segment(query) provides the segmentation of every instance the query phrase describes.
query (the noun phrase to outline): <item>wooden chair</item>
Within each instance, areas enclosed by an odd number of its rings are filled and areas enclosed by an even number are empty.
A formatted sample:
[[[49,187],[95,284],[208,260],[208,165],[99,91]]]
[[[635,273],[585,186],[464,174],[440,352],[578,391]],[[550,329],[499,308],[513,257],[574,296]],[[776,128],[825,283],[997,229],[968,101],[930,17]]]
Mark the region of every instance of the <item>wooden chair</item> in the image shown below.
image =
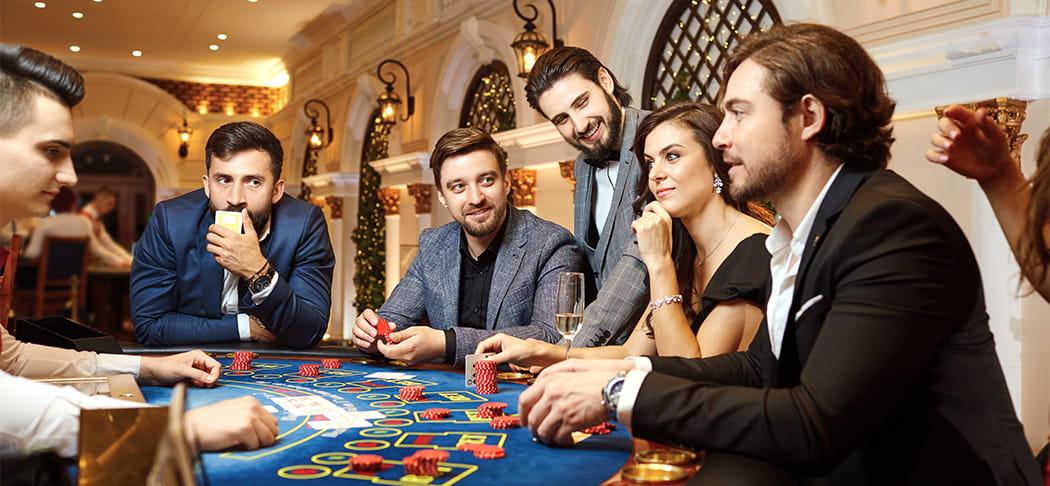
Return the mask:
[[[15,233],[12,237],[6,259],[0,262],[0,325],[7,327],[11,304],[18,261],[18,256],[20,248],[22,236]]]
[[[36,279],[32,287],[16,287],[13,302],[16,315],[22,318],[38,318],[63,313],[70,305],[70,301],[75,297],[75,302],[72,302],[72,316],[75,321],[80,308],[84,308],[87,279],[87,272],[90,262],[89,241],[87,237],[72,238],[60,237],[46,237],[36,268]]]

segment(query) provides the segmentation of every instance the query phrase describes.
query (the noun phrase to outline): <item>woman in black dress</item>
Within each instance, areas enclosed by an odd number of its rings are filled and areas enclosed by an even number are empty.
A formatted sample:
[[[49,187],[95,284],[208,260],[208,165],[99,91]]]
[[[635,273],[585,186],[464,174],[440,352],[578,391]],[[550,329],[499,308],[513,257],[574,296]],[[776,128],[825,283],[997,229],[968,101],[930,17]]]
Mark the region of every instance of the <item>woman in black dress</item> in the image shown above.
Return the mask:
[[[692,357],[704,357],[744,349],[749,345],[761,321],[770,258],[763,243],[772,223],[771,213],[760,206],[734,201],[729,190],[729,167],[710,141],[721,121],[721,112],[709,105],[688,102],[668,105],[649,114],[638,126],[634,147],[637,158],[644,161],[635,208],[639,215],[632,227],[637,236],[638,252],[648,271],[650,304],[624,345],[572,349],[534,340],[523,340],[499,334],[480,343],[477,352],[498,352],[490,359],[522,366],[547,366],[570,356],[576,358],[615,358],[651,354]]]

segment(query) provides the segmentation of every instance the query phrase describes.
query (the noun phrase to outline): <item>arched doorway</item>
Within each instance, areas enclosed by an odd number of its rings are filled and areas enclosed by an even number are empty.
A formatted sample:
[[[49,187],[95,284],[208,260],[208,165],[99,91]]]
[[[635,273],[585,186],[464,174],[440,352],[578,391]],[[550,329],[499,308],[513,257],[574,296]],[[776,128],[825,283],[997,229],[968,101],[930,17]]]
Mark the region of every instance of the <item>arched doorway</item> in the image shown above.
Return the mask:
[[[98,189],[104,186],[113,190],[117,195],[117,205],[115,210],[102,218],[107,229],[116,242],[129,249],[142,233],[155,202],[156,186],[153,176],[144,160],[132,150],[123,145],[108,141],[95,140],[76,144],[72,150],[72,156],[79,180],[76,189],[80,197],[81,206],[90,200]]]

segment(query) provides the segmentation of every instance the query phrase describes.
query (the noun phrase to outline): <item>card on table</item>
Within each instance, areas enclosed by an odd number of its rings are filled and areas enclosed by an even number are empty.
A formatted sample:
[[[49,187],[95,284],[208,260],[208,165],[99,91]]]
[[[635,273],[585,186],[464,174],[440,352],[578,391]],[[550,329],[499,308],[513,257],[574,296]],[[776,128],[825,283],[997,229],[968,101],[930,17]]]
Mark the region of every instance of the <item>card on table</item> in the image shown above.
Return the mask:
[[[242,232],[242,212],[226,211],[218,210],[215,215],[215,224],[228,228],[238,233]]]
[[[471,354],[466,356],[465,367],[464,371],[465,385],[467,387],[475,387],[475,377],[474,362],[487,358],[497,353],[480,353],[478,354]]]

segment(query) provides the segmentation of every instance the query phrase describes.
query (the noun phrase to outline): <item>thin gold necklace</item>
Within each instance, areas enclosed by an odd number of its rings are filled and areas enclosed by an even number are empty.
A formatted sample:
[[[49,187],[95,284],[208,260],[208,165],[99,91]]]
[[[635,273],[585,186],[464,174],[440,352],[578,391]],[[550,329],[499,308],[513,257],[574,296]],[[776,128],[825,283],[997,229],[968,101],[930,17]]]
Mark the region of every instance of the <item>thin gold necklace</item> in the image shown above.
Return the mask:
[[[703,266],[712,253],[717,250],[724,241],[735,224],[741,213],[737,212],[733,219],[733,220],[720,239],[712,249],[706,253],[704,257],[697,264],[698,267]]]

